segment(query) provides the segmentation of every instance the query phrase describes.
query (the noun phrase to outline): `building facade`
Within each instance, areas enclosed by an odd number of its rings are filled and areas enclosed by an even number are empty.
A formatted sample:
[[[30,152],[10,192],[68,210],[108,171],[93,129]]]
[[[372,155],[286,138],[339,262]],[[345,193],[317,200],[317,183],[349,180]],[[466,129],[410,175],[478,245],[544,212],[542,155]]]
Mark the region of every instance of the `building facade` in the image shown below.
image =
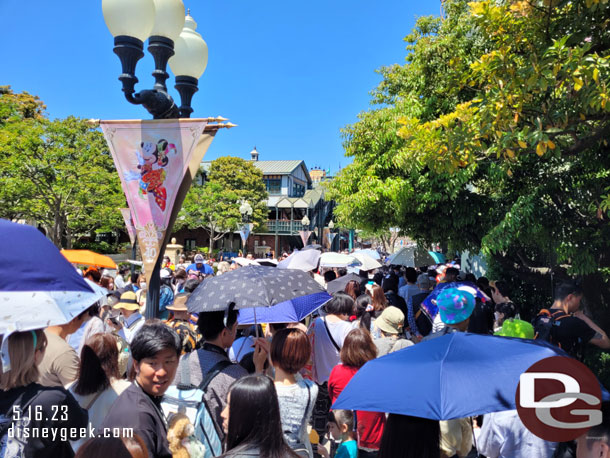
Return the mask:
[[[270,252],[274,257],[278,257],[283,253],[304,247],[299,232],[305,230],[312,231],[307,243],[320,245],[329,249],[328,224],[332,217],[333,202],[324,199],[325,192],[322,183],[328,178],[327,171],[317,168],[308,170],[304,160],[259,160],[259,152],[254,148],[250,154],[250,160],[261,171],[268,194],[268,218],[265,232],[251,233],[247,242],[246,252],[251,253],[256,257],[261,257]],[[191,230],[183,229],[174,234],[178,241],[185,246],[185,250],[192,250],[195,246],[204,247],[209,245],[209,239],[205,230]],[[240,238],[237,231],[216,242],[215,249],[231,252],[237,252],[242,248]],[[201,167],[204,177],[212,161],[203,161]],[[302,223],[306,215],[310,223],[305,227]],[[332,246],[339,246],[340,237],[335,237],[339,239]]]

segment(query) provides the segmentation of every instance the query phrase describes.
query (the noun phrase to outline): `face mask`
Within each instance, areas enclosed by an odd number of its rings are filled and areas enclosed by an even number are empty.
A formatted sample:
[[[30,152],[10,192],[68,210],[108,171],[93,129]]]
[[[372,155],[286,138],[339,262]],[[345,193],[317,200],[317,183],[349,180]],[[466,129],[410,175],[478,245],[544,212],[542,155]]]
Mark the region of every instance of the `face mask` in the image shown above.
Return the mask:
[[[140,284],[140,288],[143,289],[147,288],[146,287],[146,282],[141,282]]]
[[[497,322],[499,321],[500,317],[501,313],[500,315],[500,312],[494,312],[495,320]]]

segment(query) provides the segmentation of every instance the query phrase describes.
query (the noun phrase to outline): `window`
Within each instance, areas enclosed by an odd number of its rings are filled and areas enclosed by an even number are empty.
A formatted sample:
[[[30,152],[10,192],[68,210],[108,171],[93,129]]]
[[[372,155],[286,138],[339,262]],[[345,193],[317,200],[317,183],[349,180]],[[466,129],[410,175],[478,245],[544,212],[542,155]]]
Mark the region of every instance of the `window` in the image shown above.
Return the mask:
[[[196,239],[185,239],[184,248],[187,251],[191,251],[195,250],[196,246]]]
[[[305,192],[305,186],[302,185],[294,182],[292,192],[292,197],[300,197],[304,196]]]
[[[277,194],[281,194],[281,177],[279,178],[265,177],[264,180],[267,192],[271,195]]]

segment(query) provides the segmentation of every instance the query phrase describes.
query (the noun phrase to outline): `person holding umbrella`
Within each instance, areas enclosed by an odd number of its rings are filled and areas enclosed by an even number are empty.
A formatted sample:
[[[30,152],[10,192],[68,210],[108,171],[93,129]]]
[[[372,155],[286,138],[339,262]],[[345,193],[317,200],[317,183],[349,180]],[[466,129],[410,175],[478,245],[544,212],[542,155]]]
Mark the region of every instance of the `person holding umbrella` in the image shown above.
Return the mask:
[[[424,341],[434,339],[455,332],[466,332],[469,324],[470,318],[475,306],[475,297],[467,291],[460,290],[453,288],[447,288],[440,293],[436,299],[440,317],[445,326],[441,331],[431,334],[422,340]],[[456,419],[440,422],[441,436],[441,449],[447,457],[452,457],[455,455],[462,457],[466,456],[472,448],[472,426],[467,418]]]
[[[11,365],[9,370],[0,372],[0,441],[3,445],[2,451],[10,451],[12,456],[32,456],[44,458],[70,457],[75,456],[69,441],[49,435],[45,437],[34,437],[35,430],[39,432],[46,428],[56,429],[85,428],[88,422],[87,411],[81,408],[71,394],[62,387],[44,387],[37,383],[39,376],[38,368],[44,356],[47,340],[45,333],[41,330],[12,333],[8,338],[8,346]],[[13,434],[8,434],[11,427]],[[73,440],[78,437],[68,437]]]
[[[438,295],[436,300],[439,311],[440,320],[446,325],[439,331],[424,337],[424,341],[434,339],[453,332],[466,332],[469,324],[470,318],[475,306],[475,297],[467,291],[461,290],[454,288],[447,288]]]
[[[318,384],[318,395],[313,414],[313,427],[320,437],[324,436],[331,404],[328,391],[328,382],[331,371],[340,361],[340,352],[347,334],[352,330],[352,326],[348,319],[352,312],[354,305],[354,301],[348,294],[338,291],[324,307],[327,315],[316,318],[311,324],[308,333],[312,348],[311,359],[311,374],[307,374]]]
[[[207,388],[204,400],[220,435],[220,439],[224,440],[221,427],[223,423],[221,414],[227,405],[227,394],[232,383],[248,374],[247,370],[238,364],[232,364],[226,350],[232,346],[236,336],[238,314],[232,303],[226,311],[200,313],[197,325],[204,341],[202,347],[181,357],[178,370],[173,385],[190,385],[199,386],[208,373],[224,361],[225,365],[210,382]],[[253,358],[256,372],[263,373],[268,353],[268,343],[262,339],[257,339]]]

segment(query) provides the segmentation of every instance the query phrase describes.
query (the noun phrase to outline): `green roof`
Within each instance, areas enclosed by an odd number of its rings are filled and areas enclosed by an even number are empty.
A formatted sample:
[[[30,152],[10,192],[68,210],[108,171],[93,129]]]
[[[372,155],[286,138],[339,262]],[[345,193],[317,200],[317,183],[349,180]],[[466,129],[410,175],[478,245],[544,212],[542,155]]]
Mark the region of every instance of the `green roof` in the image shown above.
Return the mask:
[[[262,171],[264,175],[283,174],[291,174],[294,170],[298,168],[303,161],[301,160],[270,160],[268,161],[253,161],[253,164]]]
[[[291,175],[301,164],[309,181],[311,181],[307,168],[303,160],[270,160],[266,161],[251,161],[258,169],[262,171],[263,175]],[[201,164],[202,169],[207,172],[210,167],[211,161],[203,161]]]

